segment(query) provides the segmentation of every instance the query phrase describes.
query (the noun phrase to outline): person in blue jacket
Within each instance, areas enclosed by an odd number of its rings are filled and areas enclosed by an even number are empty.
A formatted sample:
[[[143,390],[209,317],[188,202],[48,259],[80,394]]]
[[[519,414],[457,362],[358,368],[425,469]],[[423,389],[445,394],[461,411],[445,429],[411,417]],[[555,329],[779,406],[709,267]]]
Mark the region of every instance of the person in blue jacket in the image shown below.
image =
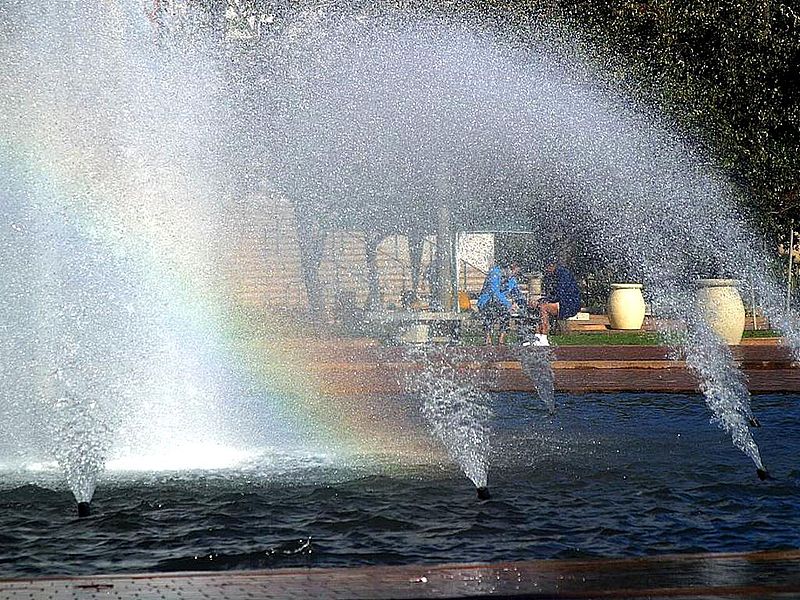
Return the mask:
[[[580,309],[580,293],[578,285],[572,273],[563,266],[557,264],[556,260],[551,260],[546,264],[542,286],[544,294],[538,305],[540,319],[539,324],[539,334],[544,337],[540,337],[538,341],[540,345],[547,345],[547,338],[550,328],[550,318],[566,319],[577,314]]]
[[[498,344],[504,344],[505,335],[509,328],[513,304],[516,303],[520,308],[525,308],[525,300],[517,279],[521,271],[519,265],[515,262],[511,262],[507,267],[494,266],[487,275],[477,302],[478,309],[483,319],[486,345],[492,345],[492,334],[495,326],[499,326],[499,333]]]

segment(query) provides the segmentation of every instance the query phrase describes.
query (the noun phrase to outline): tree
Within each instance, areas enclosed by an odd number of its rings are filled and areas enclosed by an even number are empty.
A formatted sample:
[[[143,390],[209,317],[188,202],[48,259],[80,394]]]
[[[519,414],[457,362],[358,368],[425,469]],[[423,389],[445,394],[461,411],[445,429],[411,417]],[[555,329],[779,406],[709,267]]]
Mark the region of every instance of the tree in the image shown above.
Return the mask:
[[[741,187],[744,197],[766,231],[782,231],[789,219],[800,216],[800,17],[788,4],[766,0],[654,0],[648,2],[577,0],[566,0],[559,5],[572,21],[588,31],[592,41],[609,54],[632,57],[622,68],[644,84],[653,100],[674,118]]]

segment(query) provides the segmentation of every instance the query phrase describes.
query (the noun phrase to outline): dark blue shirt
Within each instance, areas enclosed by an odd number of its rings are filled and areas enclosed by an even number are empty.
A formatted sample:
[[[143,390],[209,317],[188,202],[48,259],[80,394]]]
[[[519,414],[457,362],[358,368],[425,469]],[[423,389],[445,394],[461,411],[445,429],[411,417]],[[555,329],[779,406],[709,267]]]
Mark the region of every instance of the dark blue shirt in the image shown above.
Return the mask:
[[[545,293],[545,301],[554,303],[559,302],[559,318],[568,318],[573,316],[579,312],[580,308],[580,292],[576,281],[573,275],[564,267],[557,267],[553,274],[546,274],[544,278],[543,285]]]

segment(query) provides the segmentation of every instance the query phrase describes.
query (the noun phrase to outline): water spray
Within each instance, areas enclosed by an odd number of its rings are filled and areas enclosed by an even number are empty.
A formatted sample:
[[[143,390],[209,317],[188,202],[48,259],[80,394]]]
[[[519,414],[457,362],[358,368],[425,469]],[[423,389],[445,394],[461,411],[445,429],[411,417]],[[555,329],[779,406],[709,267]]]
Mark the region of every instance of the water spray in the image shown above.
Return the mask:
[[[536,391],[546,408],[549,415],[553,416],[556,412],[554,393],[554,374],[552,366],[555,356],[549,347],[535,347],[530,346],[517,349],[516,356],[520,363],[522,370],[533,384]]]
[[[491,451],[490,421],[492,416],[491,399],[486,393],[481,391],[477,382],[466,379],[457,369],[455,364],[447,361],[440,353],[418,349],[409,351],[409,357],[426,367],[406,382],[407,391],[422,397],[421,413],[431,434],[441,442],[450,457],[477,488],[478,497],[483,500],[490,497],[487,485],[489,458]]]

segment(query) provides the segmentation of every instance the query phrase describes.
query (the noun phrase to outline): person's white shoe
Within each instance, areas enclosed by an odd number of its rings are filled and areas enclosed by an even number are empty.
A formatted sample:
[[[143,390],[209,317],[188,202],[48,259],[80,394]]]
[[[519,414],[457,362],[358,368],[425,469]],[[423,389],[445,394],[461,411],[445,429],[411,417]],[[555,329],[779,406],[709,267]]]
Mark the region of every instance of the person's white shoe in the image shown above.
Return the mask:
[[[547,336],[543,334],[534,334],[532,345],[537,346],[549,346],[549,342]]]

